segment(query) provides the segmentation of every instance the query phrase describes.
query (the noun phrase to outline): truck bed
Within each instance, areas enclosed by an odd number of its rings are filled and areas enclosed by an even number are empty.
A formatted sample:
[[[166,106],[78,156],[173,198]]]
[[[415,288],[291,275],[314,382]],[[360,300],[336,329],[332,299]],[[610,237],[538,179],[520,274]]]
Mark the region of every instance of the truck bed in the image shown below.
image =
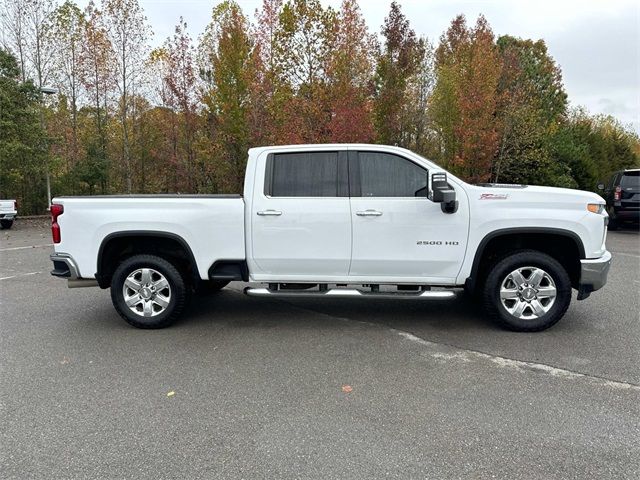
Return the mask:
[[[241,260],[245,258],[244,217],[244,199],[239,195],[181,195],[177,194],[155,195],[116,195],[81,197],[56,197],[54,203],[63,205],[64,213],[57,218],[61,231],[61,242],[56,247],[56,251],[73,254],[81,277],[94,279],[97,269],[96,260],[102,244],[110,235],[143,234],[151,232],[159,232],[180,238],[189,246],[196,260],[199,274],[202,279],[208,279],[208,268],[219,259]]]

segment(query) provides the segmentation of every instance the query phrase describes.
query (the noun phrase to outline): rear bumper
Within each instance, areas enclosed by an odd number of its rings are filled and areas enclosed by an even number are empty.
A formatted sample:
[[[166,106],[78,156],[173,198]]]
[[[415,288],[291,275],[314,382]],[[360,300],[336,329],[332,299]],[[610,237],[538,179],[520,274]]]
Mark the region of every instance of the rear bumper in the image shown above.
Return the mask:
[[[54,265],[54,269],[51,271],[51,275],[71,280],[80,279],[77,266],[71,255],[63,253],[55,253],[50,255],[50,258]]]
[[[581,260],[581,271],[578,291],[579,289],[578,299],[580,300],[588,297],[591,292],[596,291],[603,287],[606,283],[611,263],[612,257],[611,253],[606,250],[604,255],[595,259],[585,259]]]
[[[14,220],[17,215],[16,213],[0,213],[0,220]]]

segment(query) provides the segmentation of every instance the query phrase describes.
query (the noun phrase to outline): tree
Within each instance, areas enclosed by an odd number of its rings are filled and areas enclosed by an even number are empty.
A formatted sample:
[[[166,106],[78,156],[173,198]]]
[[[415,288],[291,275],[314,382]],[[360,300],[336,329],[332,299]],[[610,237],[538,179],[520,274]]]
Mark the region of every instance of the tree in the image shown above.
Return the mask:
[[[151,33],[146,23],[146,18],[137,0],[104,0],[103,5],[105,22],[110,41],[115,53],[117,77],[117,84],[120,96],[119,107],[119,115],[122,132],[122,142],[121,157],[124,168],[126,191],[131,194],[132,188],[132,173],[133,169],[131,154],[132,133],[129,119],[135,124],[136,109],[130,98],[135,95],[142,82],[142,66],[146,57],[146,43]]]
[[[257,21],[253,28],[252,35],[254,39],[254,46],[251,58],[253,74],[253,80],[249,87],[250,103],[252,107],[249,113],[249,119],[251,143],[255,145],[261,145],[277,143],[283,120],[278,104],[279,97],[288,95],[290,91],[282,79],[276,68],[277,33],[283,0],[263,0],[261,10],[256,10],[255,15]]]
[[[174,140],[174,161],[181,164],[186,174],[186,190],[193,191],[197,189],[197,177],[195,173],[195,150],[194,146],[196,131],[198,123],[197,112],[197,75],[195,66],[194,51],[191,38],[188,34],[186,23],[181,17],[173,37],[166,40],[163,48],[155,51],[155,61],[161,61],[163,65],[161,74],[164,105],[168,107],[179,114],[171,117],[172,122],[170,135]]]
[[[68,0],[53,11],[52,18],[47,33],[47,39],[53,51],[54,78],[59,91],[69,100],[71,112],[71,138],[65,138],[65,143],[71,146],[70,152],[67,156],[67,170],[71,169],[70,165],[75,165],[79,158],[78,145],[78,111],[80,88],[81,49],[83,36],[85,30],[85,21],[83,12],[72,1]]]
[[[431,158],[438,158],[437,142],[433,132],[432,118],[428,114],[429,103],[431,99],[436,79],[434,63],[434,48],[427,38],[420,39],[424,47],[418,67],[414,75],[408,78],[406,95],[407,99],[400,115],[400,128],[401,134],[399,145]]]
[[[523,40],[508,36],[498,38],[497,44],[502,60],[502,69],[498,89],[499,94],[498,115],[501,121],[502,129],[499,149],[493,171],[494,182],[503,181],[517,183],[532,183],[571,186],[566,165],[558,164],[550,155],[549,140],[565,115],[567,106],[567,97],[562,84],[562,78],[560,70],[548,53],[544,41]]]
[[[213,9],[212,20],[206,28],[200,44],[200,73],[207,86],[202,98],[207,111],[208,121],[212,142],[209,152],[218,163],[220,175],[214,182],[224,190],[237,192],[241,191],[244,180],[244,170],[249,143],[248,113],[250,109],[250,86],[253,77],[251,56],[253,43],[249,35],[249,23],[238,5],[234,1],[226,0]]]
[[[100,175],[98,180],[102,193],[105,193],[108,176],[107,174],[109,165],[107,125],[108,113],[108,99],[110,94],[115,86],[115,56],[104,23],[102,12],[95,7],[94,3],[90,1],[84,12],[85,20],[83,24],[84,29],[80,48],[79,67],[80,80],[89,100],[85,108],[87,113],[84,117],[85,123],[93,118],[93,128],[85,127],[83,134],[83,144],[87,153],[86,161],[92,165],[96,166],[92,171]]]
[[[274,66],[280,88],[273,108],[283,116],[275,123],[281,128],[277,135],[279,141],[285,143],[323,142],[328,140],[328,124],[331,118],[330,110],[327,104],[326,62],[332,47],[335,17],[335,12],[330,8],[324,10],[319,0],[288,0],[282,7],[275,36]]]
[[[328,134],[331,141],[338,142],[359,142],[366,143],[372,141],[374,137],[371,97],[372,89],[371,79],[374,68],[375,38],[369,33],[356,0],[343,0],[334,27],[333,41],[325,69],[327,77],[329,105],[331,116],[328,127]]]
[[[399,5],[394,1],[382,27],[382,34],[385,39],[382,50],[378,55],[375,77],[374,121],[379,143],[401,145],[404,133],[402,126],[402,114],[409,100],[406,93],[408,80],[416,74],[424,54],[425,45],[410,27],[408,19],[403,14]]]
[[[15,1],[13,2],[3,2],[0,6],[1,31],[3,32],[2,39],[2,47],[8,52],[15,52],[17,56],[17,61],[19,69],[21,82],[27,81],[27,61],[26,57],[27,45],[27,1]]]
[[[490,177],[493,160],[498,148],[500,126],[496,114],[498,103],[498,83],[501,70],[501,62],[491,29],[484,17],[479,17],[474,28],[468,28],[464,16],[459,15],[441,38],[436,53],[437,79],[431,104],[430,112],[441,140],[441,161],[455,173],[472,182],[487,181]]]
[[[21,211],[25,214],[39,213],[44,210],[43,200],[44,196],[42,180],[46,154],[43,139],[47,139],[40,122],[39,102],[40,92],[32,81],[21,82],[21,72],[15,57],[4,49],[0,49],[0,197],[5,198],[18,198],[21,202]]]
[[[640,166],[640,141],[638,134],[623,125],[613,117],[601,115],[591,116],[584,109],[578,108],[570,112],[566,121],[562,123],[549,139],[551,156],[559,163],[568,167],[575,186],[581,189],[594,191],[598,182],[608,179],[613,172],[623,169],[636,167]]]

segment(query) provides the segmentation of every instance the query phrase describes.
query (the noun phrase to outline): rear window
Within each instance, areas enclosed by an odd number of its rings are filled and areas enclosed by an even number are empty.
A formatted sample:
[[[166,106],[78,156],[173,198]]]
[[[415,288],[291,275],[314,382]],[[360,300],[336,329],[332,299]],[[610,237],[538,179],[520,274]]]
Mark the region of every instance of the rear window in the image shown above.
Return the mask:
[[[625,172],[622,177],[619,185],[623,188],[640,188],[640,171],[634,171],[630,172]]]
[[[268,177],[266,188],[271,196],[278,197],[338,197],[338,152],[303,152],[301,153],[290,153],[276,154],[268,160],[267,171],[267,176],[271,175],[270,182]]]

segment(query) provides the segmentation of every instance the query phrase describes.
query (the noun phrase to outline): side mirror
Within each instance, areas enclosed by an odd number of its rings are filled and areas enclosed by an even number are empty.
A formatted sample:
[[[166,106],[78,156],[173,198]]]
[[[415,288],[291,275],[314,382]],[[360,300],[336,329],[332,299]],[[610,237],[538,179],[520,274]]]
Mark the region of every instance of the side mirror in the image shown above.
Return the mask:
[[[429,194],[429,199],[435,203],[440,203],[442,211],[445,213],[454,213],[457,211],[458,203],[456,200],[456,191],[447,183],[447,173],[439,172],[437,173],[433,173],[431,177],[431,188]]]
[[[598,183],[597,188],[600,191],[604,191],[605,187],[606,186],[602,183]]]

